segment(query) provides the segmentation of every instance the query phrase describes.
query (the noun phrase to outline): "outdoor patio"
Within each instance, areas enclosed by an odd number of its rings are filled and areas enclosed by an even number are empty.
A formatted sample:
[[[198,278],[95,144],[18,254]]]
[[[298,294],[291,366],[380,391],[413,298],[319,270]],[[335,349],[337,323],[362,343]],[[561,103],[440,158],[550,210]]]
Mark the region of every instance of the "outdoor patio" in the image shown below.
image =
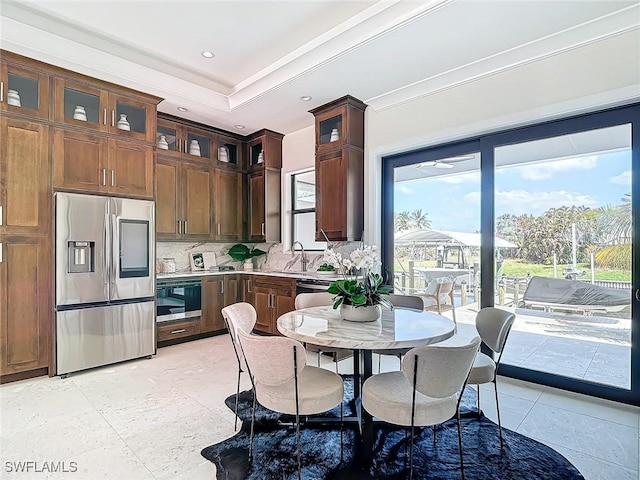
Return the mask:
[[[576,313],[550,312],[515,307],[516,319],[508,340],[502,359],[504,363],[575,378],[583,379],[623,388],[630,388],[630,327],[631,319],[604,317],[594,315],[588,316]],[[457,323],[474,324],[478,306],[477,302],[456,307]],[[499,307],[512,311],[514,307]],[[451,317],[450,311],[444,315]]]

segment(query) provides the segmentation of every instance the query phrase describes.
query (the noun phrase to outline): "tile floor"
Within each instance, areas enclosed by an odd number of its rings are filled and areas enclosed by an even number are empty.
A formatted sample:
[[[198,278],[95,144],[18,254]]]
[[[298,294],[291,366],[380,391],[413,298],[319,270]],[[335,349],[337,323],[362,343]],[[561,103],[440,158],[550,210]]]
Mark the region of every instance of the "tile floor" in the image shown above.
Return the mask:
[[[5,479],[158,479],[215,479],[215,468],[200,455],[200,450],[233,434],[233,415],[223,404],[224,398],[235,392],[236,365],[229,339],[226,335],[160,349],[154,358],[128,362],[73,375],[67,378],[39,378],[0,386],[0,478]],[[576,465],[588,480],[638,480],[640,409],[508,379],[499,379],[501,410],[504,426],[536,439],[556,449]],[[35,461],[41,471],[44,462],[64,462],[68,470],[75,461],[76,473],[15,473],[16,462]],[[493,419],[495,412],[492,389],[482,386],[481,401],[486,414]],[[397,368],[397,358],[383,357],[383,369]],[[351,368],[350,359],[340,362],[340,373],[348,373]],[[334,369],[331,360],[323,358],[323,367]],[[243,389],[249,386],[243,377]],[[315,365],[315,356],[308,361]]]

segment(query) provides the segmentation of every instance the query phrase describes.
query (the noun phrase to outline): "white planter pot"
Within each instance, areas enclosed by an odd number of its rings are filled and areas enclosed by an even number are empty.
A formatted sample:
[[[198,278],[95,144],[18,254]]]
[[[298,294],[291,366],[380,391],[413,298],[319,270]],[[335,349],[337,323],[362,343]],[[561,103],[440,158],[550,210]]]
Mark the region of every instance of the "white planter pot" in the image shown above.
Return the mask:
[[[346,305],[342,304],[340,308],[340,314],[342,319],[354,322],[367,322],[374,321],[380,318],[381,314],[381,306],[379,305],[355,307],[351,305]]]

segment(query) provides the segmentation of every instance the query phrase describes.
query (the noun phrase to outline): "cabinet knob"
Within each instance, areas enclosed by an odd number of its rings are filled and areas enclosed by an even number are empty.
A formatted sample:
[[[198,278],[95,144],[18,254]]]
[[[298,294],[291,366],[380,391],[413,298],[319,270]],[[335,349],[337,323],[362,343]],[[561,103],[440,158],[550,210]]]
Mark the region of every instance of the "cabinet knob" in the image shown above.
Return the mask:
[[[3,224],[3,206],[0,205],[0,226],[4,225]]]
[[[171,331],[171,334],[177,334],[186,332],[186,329],[177,329],[179,330],[175,330]]]
[[[103,176],[102,185],[105,186],[106,186],[106,168],[103,168],[102,170]]]
[[[106,125],[107,125],[107,108],[104,108],[103,111],[103,124]]]
[[[0,243],[0,263],[4,262],[3,261],[3,245],[4,244]]]
[[[111,186],[114,187],[115,187],[115,170],[111,170]]]
[[[114,127],[115,125],[115,110],[112,110],[111,113],[111,126]]]
[[[265,225],[264,221],[261,225],[261,235],[264,236],[265,234]]]
[[[0,81],[0,103],[4,102],[4,82]]]

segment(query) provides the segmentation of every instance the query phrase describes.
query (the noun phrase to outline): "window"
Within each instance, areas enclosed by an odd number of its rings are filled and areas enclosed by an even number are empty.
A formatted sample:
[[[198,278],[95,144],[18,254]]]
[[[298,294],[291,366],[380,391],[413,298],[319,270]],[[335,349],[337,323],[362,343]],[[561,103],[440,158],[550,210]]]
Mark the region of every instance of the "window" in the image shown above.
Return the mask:
[[[306,250],[324,250],[326,247],[326,242],[315,242],[315,208],[316,204],[315,189],[315,170],[297,173],[292,175],[292,223],[292,233],[291,240],[292,244],[297,241],[301,242]]]

